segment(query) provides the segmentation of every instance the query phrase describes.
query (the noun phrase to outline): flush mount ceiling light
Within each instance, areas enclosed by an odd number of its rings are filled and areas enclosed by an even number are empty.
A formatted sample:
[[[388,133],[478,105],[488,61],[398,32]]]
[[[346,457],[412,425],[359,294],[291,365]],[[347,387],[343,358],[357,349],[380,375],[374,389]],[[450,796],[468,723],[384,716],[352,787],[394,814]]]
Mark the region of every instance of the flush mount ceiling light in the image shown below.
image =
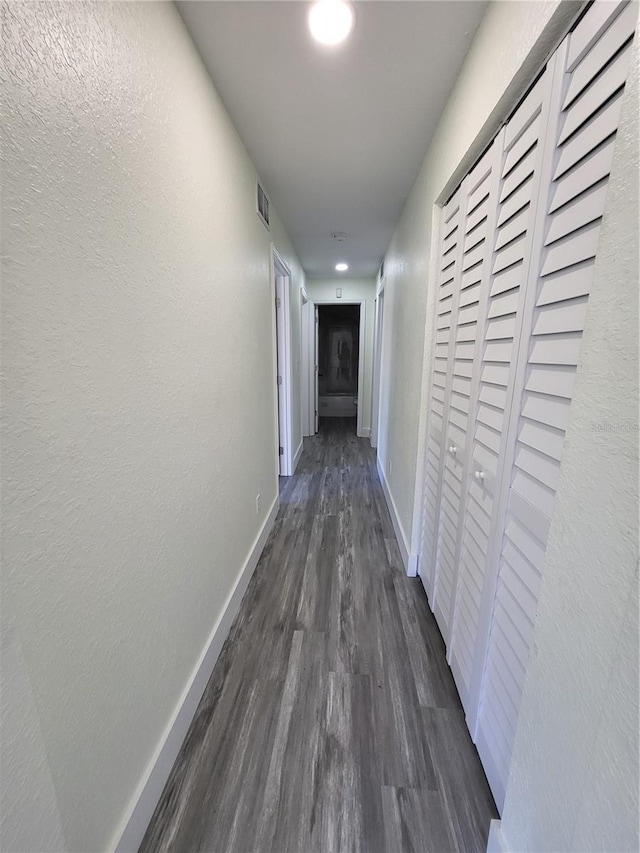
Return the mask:
[[[336,263],[335,270],[339,272],[343,272],[348,270],[348,264],[342,262],[337,264]]]
[[[311,8],[308,18],[309,28],[314,38],[322,44],[332,46],[343,42],[348,36],[352,29],[354,21],[354,13],[350,4],[344,0],[318,0]]]

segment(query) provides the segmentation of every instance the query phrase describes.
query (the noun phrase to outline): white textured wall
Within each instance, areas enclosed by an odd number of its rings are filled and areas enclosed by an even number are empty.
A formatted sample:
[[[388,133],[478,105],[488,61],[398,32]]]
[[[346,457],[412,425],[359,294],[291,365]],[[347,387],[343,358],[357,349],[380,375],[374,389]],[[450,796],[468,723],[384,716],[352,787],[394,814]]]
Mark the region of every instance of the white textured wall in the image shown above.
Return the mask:
[[[346,304],[351,300],[365,300],[365,344],[364,353],[365,357],[363,381],[363,409],[361,421],[361,429],[366,431],[368,436],[371,426],[372,385],[376,282],[375,279],[335,279],[325,280],[308,280],[306,287],[310,300],[333,301],[337,304]],[[342,288],[342,299],[336,299],[336,288]]]
[[[504,843],[510,851],[639,851],[638,828],[638,629],[638,188],[639,148],[638,129],[640,33],[636,33],[635,53],[620,124],[573,399],[540,596],[529,669],[520,714],[501,827]]]
[[[417,552],[421,480],[415,476],[422,469],[423,438],[426,433],[426,403],[432,356],[432,339],[435,273],[430,267],[431,243],[438,238],[432,231],[435,203],[457,171],[459,180],[463,177],[462,164],[479,155],[496,130],[521,89],[534,71],[568,16],[575,13],[576,3],[561,4],[554,0],[519,0],[515,2],[494,2],[489,5],[444,111],[385,257],[385,316],[390,319],[389,346],[390,363],[382,368],[389,372],[388,399],[382,402],[382,429],[378,449],[401,524]],[[385,402],[388,409],[388,422],[385,417]]]
[[[294,271],[294,293],[303,282],[302,271],[276,218],[269,235],[255,214],[256,174],[171,3],[3,4],[3,386],[3,655],[2,850],[102,850],[113,844],[138,786],[276,495],[272,328],[274,311],[268,274],[271,238]],[[298,300],[294,298],[294,347],[299,338]],[[255,514],[255,494],[262,495],[262,516]]]

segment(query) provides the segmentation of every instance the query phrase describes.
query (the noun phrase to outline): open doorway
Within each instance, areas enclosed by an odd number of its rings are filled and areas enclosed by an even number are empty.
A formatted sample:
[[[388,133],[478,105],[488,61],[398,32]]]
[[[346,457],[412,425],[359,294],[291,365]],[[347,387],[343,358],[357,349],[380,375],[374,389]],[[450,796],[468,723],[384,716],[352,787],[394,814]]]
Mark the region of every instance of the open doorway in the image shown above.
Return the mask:
[[[341,425],[357,434],[358,428],[358,410],[360,375],[361,315],[361,304],[319,304],[317,308],[318,312],[318,361],[318,404],[319,426],[321,430],[324,419],[335,418],[343,419]]]

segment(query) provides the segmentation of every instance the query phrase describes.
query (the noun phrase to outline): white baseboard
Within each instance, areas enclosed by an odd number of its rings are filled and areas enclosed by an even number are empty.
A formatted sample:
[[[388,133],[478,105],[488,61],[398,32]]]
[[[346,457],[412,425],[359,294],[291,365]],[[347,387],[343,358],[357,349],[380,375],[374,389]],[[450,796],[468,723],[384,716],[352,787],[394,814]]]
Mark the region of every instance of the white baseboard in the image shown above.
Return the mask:
[[[359,437],[368,438],[370,437],[371,433],[371,429],[369,428],[362,428],[358,434]]]
[[[238,612],[244,594],[255,569],[277,516],[280,499],[276,496],[268,515],[254,543],[219,619],[215,625],[156,751],[148,766],[136,793],[110,848],[118,853],[135,853],[138,849],[171,771],[234,619]]]
[[[295,473],[303,451],[303,439],[302,439],[297,450],[296,450],[293,461],[293,469],[292,473],[296,474]]]
[[[377,464],[378,475],[380,479],[398,543],[405,570],[409,576],[415,577],[417,574],[417,554],[411,554],[407,538],[398,516],[397,509],[389,488],[383,468],[378,457]]]
[[[501,828],[501,821],[493,819],[490,824],[490,829],[487,846],[487,853],[509,853]]]
[[[407,575],[411,577],[418,577],[418,554],[410,552],[408,559],[407,571]]]

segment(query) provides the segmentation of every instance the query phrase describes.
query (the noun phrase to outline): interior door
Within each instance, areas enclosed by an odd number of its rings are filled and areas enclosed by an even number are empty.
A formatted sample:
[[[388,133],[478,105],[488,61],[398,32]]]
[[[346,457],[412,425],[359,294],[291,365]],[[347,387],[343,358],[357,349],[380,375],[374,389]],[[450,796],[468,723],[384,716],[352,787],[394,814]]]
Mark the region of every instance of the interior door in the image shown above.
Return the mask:
[[[515,389],[518,353],[527,307],[527,278],[532,257],[537,205],[545,162],[544,137],[551,109],[552,71],[548,66],[505,127],[501,161],[497,219],[489,243],[491,269],[479,361],[478,399],[475,419],[458,570],[458,586],[451,634],[450,663],[471,732],[475,732],[477,712],[497,569],[496,545],[503,525],[505,493],[505,462],[512,439],[509,428],[510,413]]]
[[[461,224],[462,250],[458,280],[459,291],[452,320],[452,375],[448,405],[445,412],[444,439],[444,462],[434,586],[434,610],[446,644],[449,645],[451,624],[457,595],[457,580],[462,524],[471,463],[471,434],[477,406],[478,367],[488,292],[491,250],[495,225],[502,136],[502,132],[469,174],[463,185],[467,197],[466,208]]]
[[[436,319],[433,363],[429,404],[429,420],[427,438],[421,545],[419,563],[419,573],[440,627],[444,634],[442,612],[435,609],[436,566],[439,552],[450,545],[448,541],[438,541],[439,521],[441,508],[444,455],[444,431],[452,378],[453,360],[453,323],[459,292],[459,272],[462,249],[461,230],[465,188],[460,186],[443,209],[439,256]]]

